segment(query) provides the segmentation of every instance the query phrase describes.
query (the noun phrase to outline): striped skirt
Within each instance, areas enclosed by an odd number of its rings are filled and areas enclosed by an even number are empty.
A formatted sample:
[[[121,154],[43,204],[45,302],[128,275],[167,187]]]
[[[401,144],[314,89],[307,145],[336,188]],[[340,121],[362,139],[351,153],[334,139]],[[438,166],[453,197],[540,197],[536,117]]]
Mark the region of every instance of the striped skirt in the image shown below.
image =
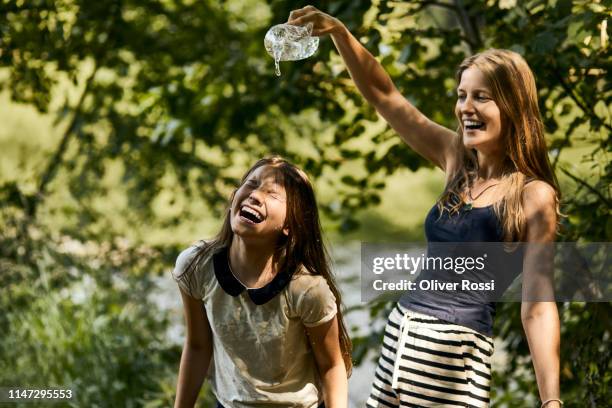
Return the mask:
[[[493,351],[493,340],[469,328],[442,321],[436,318],[411,311],[398,304],[391,313],[385,329],[381,355],[376,370],[371,393],[366,405],[371,408],[377,407],[489,407],[490,369],[490,362]]]

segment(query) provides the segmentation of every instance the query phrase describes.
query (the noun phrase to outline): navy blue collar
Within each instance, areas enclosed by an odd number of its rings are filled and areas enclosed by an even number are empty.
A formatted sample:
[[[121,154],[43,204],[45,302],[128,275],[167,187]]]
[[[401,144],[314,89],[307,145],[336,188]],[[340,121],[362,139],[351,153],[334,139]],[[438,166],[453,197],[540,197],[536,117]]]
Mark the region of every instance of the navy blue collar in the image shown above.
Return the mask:
[[[246,288],[233,274],[230,268],[228,259],[228,248],[223,248],[222,250],[213,255],[213,263],[215,276],[221,287],[226,293],[234,297],[238,296],[245,290],[252,301],[257,305],[262,305],[268,302],[283,290],[287,286],[291,279],[290,274],[285,270],[278,272],[274,278],[267,284],[261,288],[253,289]]]

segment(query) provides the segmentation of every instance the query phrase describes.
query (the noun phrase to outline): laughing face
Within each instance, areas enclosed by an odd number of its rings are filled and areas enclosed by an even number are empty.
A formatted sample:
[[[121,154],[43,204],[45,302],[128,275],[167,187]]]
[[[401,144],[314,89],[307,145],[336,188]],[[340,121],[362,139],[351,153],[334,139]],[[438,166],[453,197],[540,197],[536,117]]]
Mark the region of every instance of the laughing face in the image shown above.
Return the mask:
[[[462,72],[460,83],[457,90],[458,96],[455,113],[461,125],[463,136],[463,142],[466,148],[484,151],[497,151],[502,147],[501,138],[501,122],[500,109],[493,99],[491,90],[482,72],[477,67],[471,67]]]
[[[261,166],[254,170],[236,192],[231,207],[231,227],[234,234],[246,238],[269,239],[275,243],[282,234],[287,235],[288,231],[285,225],[287,209],[287,202],[286,192],[278,177],[278,172],[269,166]]]

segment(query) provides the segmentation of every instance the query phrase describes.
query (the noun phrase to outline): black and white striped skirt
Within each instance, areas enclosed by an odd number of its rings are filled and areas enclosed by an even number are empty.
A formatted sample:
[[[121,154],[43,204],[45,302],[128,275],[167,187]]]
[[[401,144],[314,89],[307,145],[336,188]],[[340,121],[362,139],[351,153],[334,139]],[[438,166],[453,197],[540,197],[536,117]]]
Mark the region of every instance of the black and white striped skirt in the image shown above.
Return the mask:
[[[493,351],[493,343],[492,339],[466,327],[446,322],[430,316],[411,311],[398,304],[389,316],[385,331],[381,354],[376,371],[371,393],[367,403],[368,407],[488,407],[491,375],[491,367],[490,362]]]

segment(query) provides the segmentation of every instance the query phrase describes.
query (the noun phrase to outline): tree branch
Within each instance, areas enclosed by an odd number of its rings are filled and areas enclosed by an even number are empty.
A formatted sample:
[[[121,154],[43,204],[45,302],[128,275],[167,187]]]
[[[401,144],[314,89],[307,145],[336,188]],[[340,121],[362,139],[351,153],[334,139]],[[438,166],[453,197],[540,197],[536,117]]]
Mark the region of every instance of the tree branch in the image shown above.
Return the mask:
[[[578,177],[574,175],[566,169],[561,167],[561,171],[573,180],[579,184],[585,187],[590,191],[599,197],[601,201],[603,201],[608,207],[608,208],[612,207],[612,202],[608,199],[599,191],[597,189]]]
[[[94,65],[93,71],[87,79],[86,82],[85,87],[74,110],[74,114],[70,122],[63,135],[59,145],[56,150],[53,156],[50,160],[42,176],[36,195],[29,212],[31,216],[35,216],[38,205],[43,201],[46,194],[48,185],[55,176],[59,167],[62,163],[64,154],[68,144],[74,134],[79,116],[80,116],[84,101],[89,92],[93,80],[97,71],[97,65]]]
[[[555,67],[552,71],[560,83],[562,87],[568,95],[584,113],[593,118],[599,120],[602,125],[609,130],[612,131],[612,125],[606,124],[604,120],[599,117],[594,111],[588,107],[580,100],[578,98],[574,92],[573,88],[569,84],[565,82],[562,76]]]
[[[477,26],[467,12],[465,8],[462,0],[455,0],[455,11],[457,15],[459,22],[465,33],[467,38],[470,38],[469,44],[471,53],[475,53],[482,44],[480,33]]]

